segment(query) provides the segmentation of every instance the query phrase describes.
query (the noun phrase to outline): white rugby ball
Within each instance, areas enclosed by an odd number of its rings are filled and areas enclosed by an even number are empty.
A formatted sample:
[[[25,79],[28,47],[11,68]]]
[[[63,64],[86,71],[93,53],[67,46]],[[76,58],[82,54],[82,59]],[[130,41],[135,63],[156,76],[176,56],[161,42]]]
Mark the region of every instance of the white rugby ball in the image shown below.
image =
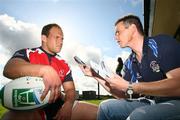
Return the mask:
[[[4,86],[1,90],[1,102],[3,106],[9,109],[14,110],[29,110],[39,108],[45,106],[48,102],[50,95],[50,91],[42,102],[40,99],[40,98],[42,94],[45,87],[43,81],[43,79],[39,77],[33,77],[27,76],[25,77],[21,77],[14,80],[13,80]]]

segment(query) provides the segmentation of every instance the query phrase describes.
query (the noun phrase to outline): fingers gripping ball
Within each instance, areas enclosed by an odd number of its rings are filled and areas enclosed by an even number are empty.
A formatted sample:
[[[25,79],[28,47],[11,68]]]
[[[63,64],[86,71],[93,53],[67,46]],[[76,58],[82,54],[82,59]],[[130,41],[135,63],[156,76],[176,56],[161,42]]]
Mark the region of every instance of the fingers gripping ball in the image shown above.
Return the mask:
[[[1,102],[3,106],[9,109],[16,110],[27,110],[39,108],[45,106],[48,102],[50,96],[50,92],[48,92],[48,93],[44,100],[42,102],[40,98],[42,94],[45,87],[43,81],[43,79],[39,77],[32,77],[26,76],[28,77],[23,77],[13,80],[4,86],[1,90],[0,96],[1,98]]]

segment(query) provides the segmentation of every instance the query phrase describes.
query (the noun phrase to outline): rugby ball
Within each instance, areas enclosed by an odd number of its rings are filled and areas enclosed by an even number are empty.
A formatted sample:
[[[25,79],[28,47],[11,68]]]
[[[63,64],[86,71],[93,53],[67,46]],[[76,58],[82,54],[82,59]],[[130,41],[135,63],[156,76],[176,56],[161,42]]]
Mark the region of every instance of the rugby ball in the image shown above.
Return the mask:
[[[43,79],[39,77],[33,77],[27,76],[25,77],[21,77],[13,80],[7,84],[2,88],[0,92],[1,102],[4,107],[13,110],[29,110],[39,108],[45,106],[48,102],[50,95],[50,91],[42,102],[40,99],[40,98],[42,94],[45,87],[43,81]]]

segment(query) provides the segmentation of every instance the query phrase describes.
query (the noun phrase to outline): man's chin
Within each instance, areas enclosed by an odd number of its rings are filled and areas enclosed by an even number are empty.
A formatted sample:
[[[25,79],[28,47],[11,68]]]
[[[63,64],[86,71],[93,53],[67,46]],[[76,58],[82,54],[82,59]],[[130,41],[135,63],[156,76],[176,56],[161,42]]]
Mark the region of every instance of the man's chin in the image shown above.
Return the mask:
[[[56,50],[56,53],[58,53],[62,50]]]
[[[56,52],[59,53],[61,50],[61,48],[56,48]]]

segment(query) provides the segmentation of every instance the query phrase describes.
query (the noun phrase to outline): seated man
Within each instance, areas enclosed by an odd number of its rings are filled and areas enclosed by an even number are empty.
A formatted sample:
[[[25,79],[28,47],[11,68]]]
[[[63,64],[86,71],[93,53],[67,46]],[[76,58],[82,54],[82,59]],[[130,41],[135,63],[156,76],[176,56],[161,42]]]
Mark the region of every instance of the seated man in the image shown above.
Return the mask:
[[[45,89],[42,94],[41,99],[43,100],[50,90],[50,95],[49,104],[44,108],[35,110],[27,111],[14,111],[10,110],[1,118],[4,120],[50,120],[54,119],[63,120],[96,120],[97,107],[96,105],[80,102],[75,101],[75,88],[73,80],[70,69],[68,65],[57,53],[61,50],[63,43],[63,34],[62,30],[60,26],[56,24],[48,24],[42,28],[41,39],[42,44],[41,47],[31,49],[27,48],[28,49],[22,49],[16,52],[6,65],[3,72],[4,76],[9,77],[7,78],[13,79],[25,76],[31,76],[42,77],[45,85]],[[60,90],[62,84],[65,94],[64,98],[63,100]]]
[[[98,120],[175,120],[180,114],[180,49],[179,51],[180,45],[176,40],[169,36],[165,35],[159,35],[151,37],[145,37],[142,25],[139,18],[133,15],[129,15],[121,18],[115,23],[115,35],[116,41],[121,48],[129,47],[132,51],[129,57],[124,64],[122,77],[116,74],[112,75],[111,77],[103,79],[88,66],[80,66],[85,75],[95,78],[108,92],[118,99],[110,99],[102,102],[99,106],[97,117]]]

